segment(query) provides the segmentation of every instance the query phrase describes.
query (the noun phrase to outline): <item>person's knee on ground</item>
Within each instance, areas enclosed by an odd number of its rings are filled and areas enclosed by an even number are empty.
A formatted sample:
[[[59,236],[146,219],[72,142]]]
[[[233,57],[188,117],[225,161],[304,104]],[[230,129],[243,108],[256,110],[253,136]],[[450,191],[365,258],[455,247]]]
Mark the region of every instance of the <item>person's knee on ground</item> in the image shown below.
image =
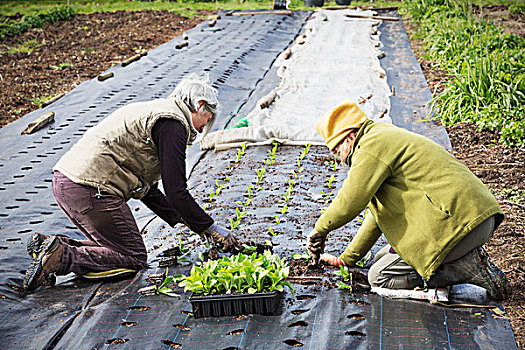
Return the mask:
[[[375,263],[381,258],[385,255],[391,253],[391,245],[389,244],[387,244],[378,251],[375,255],[373,259],[374,263]]]
[[[422,286],[422,279],[412,267],[402,260],[398,254],[384,253],[371,267],[369,271],[368,278],[369,282],[372,287],[377,287],[393,289],[411,289]],[[388,248],[386,251],[388,252],[389,246],[382,248]]]

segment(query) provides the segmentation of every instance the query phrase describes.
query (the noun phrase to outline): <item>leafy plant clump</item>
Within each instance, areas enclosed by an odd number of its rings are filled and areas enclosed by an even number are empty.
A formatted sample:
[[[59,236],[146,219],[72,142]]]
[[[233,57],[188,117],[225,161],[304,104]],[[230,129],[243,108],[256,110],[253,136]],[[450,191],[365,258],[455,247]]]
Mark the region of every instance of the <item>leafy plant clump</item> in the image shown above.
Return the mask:
[[[422,40],[427,58],[437,63],[441,69],[447,70],[453,77],[444,92],[434,98],[432,117],[440,119],[445,125],[453,125],[464,121],[476,123],[480,128],[499,131],[501,142],[508,146],[525,146],[525,39],[513,34],[506,33],[491,23],[480,19],[483,15],[474,15],[472,3],[465,0],[413,0],[404,2],[404,11],[419,23],[414,37]]]
[[[229,257],[225,256],[218,260],[209,260],[193,266],[189,276],[185,276],[179,284],[186,291],[192,291],[193,293],[206,295],[215,294],[224,294],[245,293],[252,294],[258,292],[283,291],[285,286],[289,288],[295,298],[293,287],[286,279],[289,274],[289,267],[284,258],[281,260],[277,254],[273,254],[268,250],[261,254],[254,253],[250,255],[240,254]]]
[[[351,286],[353,278],[352,273],[350,273],[347,267],[340,265],[340,270],[335,272],[336,275],[341,277],[343,281],[344,282],[338,281],[336,284],[339,289],[348,289],[351,293],[352,291],[352,286]],[[345,282],[349,282],[350,284],[345,283]]]
[[[12,36],[26,31],[35,27],[42,27],[47,23],[54,23],[63,20],[69,19],[75,16],[74,10],[68,6],[61,6],[48,10],[47,13],[32,15],[25,15],[19,22],[5,17],[0,17],[0,40],[2,40],[8,36]]]

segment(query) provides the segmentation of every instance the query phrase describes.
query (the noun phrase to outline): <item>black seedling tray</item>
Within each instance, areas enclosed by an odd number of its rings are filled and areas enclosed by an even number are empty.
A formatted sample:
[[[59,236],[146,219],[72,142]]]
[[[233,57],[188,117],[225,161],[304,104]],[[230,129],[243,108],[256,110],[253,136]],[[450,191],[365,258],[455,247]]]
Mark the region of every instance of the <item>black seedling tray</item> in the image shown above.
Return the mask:
[[[189,299],[191,303],[194,317],[197,318],[253,314],[274,315],[282,299],[282,292],[276,291],[271,292],[264,292],[251,294],[211,295],[205,296],[194,294]]]

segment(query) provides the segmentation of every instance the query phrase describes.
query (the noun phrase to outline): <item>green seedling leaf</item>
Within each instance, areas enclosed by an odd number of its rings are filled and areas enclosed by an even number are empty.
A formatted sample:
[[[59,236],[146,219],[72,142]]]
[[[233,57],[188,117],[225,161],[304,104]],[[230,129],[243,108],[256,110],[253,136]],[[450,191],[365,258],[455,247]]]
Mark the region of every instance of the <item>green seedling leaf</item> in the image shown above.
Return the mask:
[[[351,293],[352,289],[352,286],[349,285],[343,282],[338,281],[337,283],[336,281],[336,286],[340,289],[346,289],[350,291]]]
[[[331,175],[331,177],[327,180],[327,184],[329,188],[332,188],[333,181],[335,180],[335,175]]]
[[[361,259],[356,263],[356,265],[362,268],[364,268],[368,260],[370,259],[371,255],[371,251],[367,251],[369,252]]]
[[[244,244],[242,244],[242,245],[244,249],[243,248],[243,253],[250,254],[256,251],[257,247],[255,246],[251,246]]]

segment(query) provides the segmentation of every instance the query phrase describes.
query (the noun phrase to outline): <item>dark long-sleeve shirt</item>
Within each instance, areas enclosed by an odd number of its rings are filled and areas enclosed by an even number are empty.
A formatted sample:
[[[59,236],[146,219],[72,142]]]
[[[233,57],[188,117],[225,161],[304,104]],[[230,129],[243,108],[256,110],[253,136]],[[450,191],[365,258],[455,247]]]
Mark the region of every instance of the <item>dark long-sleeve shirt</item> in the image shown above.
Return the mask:
[[[180,121],[168,118],[160,118],[153,127],[152,132],[153,141],[157,147],[160,161],[161,173],[165,195],[159,190],[157,186],[152,187],[142,200],[145,205],[162,219],[172,226],[181,221],[181,216],[185,223],[189,226],[192,231],[199,233],[210,227],[214,222],[212,218],[198,205],[187,189],[186,174],[186,149],[187,133],[185,128]]]

